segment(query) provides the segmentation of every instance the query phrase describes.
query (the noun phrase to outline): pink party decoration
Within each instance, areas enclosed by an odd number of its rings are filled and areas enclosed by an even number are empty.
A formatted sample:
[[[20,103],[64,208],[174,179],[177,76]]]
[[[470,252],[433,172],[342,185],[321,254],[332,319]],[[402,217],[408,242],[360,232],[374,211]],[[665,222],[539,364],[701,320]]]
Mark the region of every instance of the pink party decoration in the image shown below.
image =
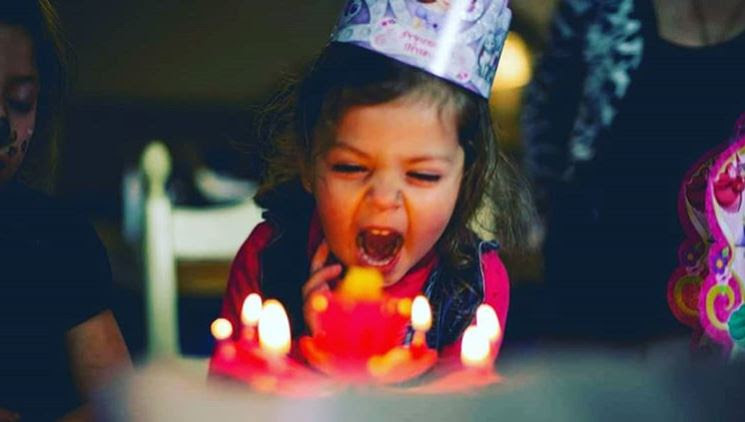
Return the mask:
[[[708,273],[707,256],[712,240],[708,226],[706,214],[706,190],[709,173],[714,162],[722,148],[718,147],[709,151],[688,170],[681,185],[678,198],[678,216],[686,236],[678,251],[678,259],[679,265],[673,272],[668,282],[667,297],[669,306],[675,317],[680,321],[693,329],[696,337],[699,337],[703,329],[700,323],[698,307],[698,301],[701,284]]]
[[[700,322],[706,334],[729,350],[733,343],[728,328],[727,322],[731,313],[740,306],[743,300],[745,273],[745,206],[743,206],[743,190],[745,190],[745,137],[740,133],[739,138],[722,153],[718,157],[711,169],[706,192],[706,206],[707,222],[714,244],[709,248],[708,273],[701,287],[698,303]]]
[[[677,319],[694,330],[694,343],[706,337],[721,345],[728,354],[733,345],[728,323],[731,314],[740,307],[745,296],[745,206],[743,198],[745,190],[745,112],[735,124],[733,137],[728,142],[709,151],[690,168],[682,182],[678,199],[678,214],[686,236],[678,251],[678,264],[668,282],[667,298],[670,309]]]

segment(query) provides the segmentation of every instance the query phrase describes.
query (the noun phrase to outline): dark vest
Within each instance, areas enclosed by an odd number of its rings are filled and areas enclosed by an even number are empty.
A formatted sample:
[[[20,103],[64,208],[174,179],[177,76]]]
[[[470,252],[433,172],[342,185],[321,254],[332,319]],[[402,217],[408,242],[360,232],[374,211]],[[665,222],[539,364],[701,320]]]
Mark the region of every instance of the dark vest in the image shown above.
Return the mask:
[[[295,337],[307,332],[303,315],[302,285],[309,277],[310,258],[307,251],[308,234],[315,205],[312,196],[303,190],[299,183],[288,183],[256,200],[267,210],[263,217],[272,224],[274,231],[272,239],[260,253],[260,287],[265,297],[278,299],[286,307]],[[440,349],[456,341],[473,319],[476,309],[484,300],[484,284],[480,258],[487,252],[498,248],[496,243],[475,240],[471,248],[472,257],[478,255],[479,259],[472,260],[473,264],[463,269],[453,269],[441,263],[434,268],[424,286],[424,294],[432,305],[433,323],[427,334],[427,342],[430,347]],[[410,327],[405,342],[410,342],[413,332]],[[461,279],[462,283],[453,283],[454,279]]]

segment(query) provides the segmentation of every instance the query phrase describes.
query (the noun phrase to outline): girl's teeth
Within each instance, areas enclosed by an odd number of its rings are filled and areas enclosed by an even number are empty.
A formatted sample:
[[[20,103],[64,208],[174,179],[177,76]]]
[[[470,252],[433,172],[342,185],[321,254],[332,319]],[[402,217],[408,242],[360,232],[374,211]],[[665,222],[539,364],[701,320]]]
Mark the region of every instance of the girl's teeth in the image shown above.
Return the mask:
[[[391,262],[395,256],[395,255],[391,256],[388,258],[384,260],[377,260],[374,258],[370,256],[363,250],[362,253],[363,257],[368,264],[375,266],[384,266]]]

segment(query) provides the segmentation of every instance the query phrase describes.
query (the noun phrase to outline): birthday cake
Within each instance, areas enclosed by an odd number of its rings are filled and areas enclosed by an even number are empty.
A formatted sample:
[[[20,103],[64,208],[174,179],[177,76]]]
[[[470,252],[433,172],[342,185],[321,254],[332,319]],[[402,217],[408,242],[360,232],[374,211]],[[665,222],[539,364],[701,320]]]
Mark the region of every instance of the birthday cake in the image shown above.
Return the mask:
[[[384,293],[382,276],[377,270],[352,267],[334,291],[315,293],[307,300],[306,314],[312,333],[293,342],[287,316],[281,303],[272,299],[264,301],[255,292],[247,297],[242,308],[241,327],[234,327],[227,319],[219,318],[212,323],[211,330],[216,340],[215,352],[210,364],[210,371],[213,375],[243,382],[259,391],[288,395],[314,395],[332,391],[348,385],[383,385],[398,384],[415,379],[433,369],[438,364],[438,353],[427,345],[425,336],[431,325],[432,316],[428,300],[422,295],[414,299],[390,297]],[[447,376],[470,379],[471,384],[460,379],[457,385],[462,388],[475,383],[483,386],[485,380],[496,380],[493,370],[497,344],[501,335],[501,328],[495,312],[489,305],[480,305],[475,323],[466,329],[461,341],[461,360],[456,366],[448,362]],[[405,335],[410,328],[414,333],[411,341],[405,345]],[[451,384],[442,387],[442,391],[453,391]],[[441,377],[433,385],[444,382]]]

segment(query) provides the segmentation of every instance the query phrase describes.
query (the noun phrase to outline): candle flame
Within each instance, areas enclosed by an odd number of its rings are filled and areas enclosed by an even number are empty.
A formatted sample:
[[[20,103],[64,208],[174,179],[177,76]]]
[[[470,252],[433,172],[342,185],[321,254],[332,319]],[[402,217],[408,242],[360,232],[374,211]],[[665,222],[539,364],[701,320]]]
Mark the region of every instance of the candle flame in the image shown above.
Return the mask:
[[[464,332],[461,345],[461,361],[464,366],[477,368],[484,367],[488,364],[490,349],[489,339],[487,334],[479,326],[469,326]]]
[[[496,342],[502,334],[501,326],[497,315],[494,309],[489,304],[482,304],[477,309],[476,316],[477,326],[484,330],[491,342]]]
[[[247,296],[242,305],[241,318],[243,324],[253,326],[257,324],[259,320],[261,314],[262,308],[262,301],[261,296],[255,293],[252,293]]]
[[[233,328],[231,322],[224,318],[218,318],[213,321],[210,327],[210,330],[215,339],[219,341],[225,340],[231,337],[233,332]]]
[[[399,314],[403,316],[408,318],[411,314],[412,301],[408,298],[405,298],[398,300],[396,304],[396,308]]]
[[[284,355],[289,352],[291,344],[291,335],[289,321],[284,308],[280,302],[271,298],[264,303],[258,323],[258,330],[259,342],[262,349],[273,354],[280,355]]]
[[[328,307],[328,299],[321,294],[317,293],[311,297],[311,307],[314,311],[319,313],[325,311]]]
[[[432,315],[429,303],[425,296],[419,295],[413,300],[411,311],[412,326],[415,330],[422,331],[426,331],[430,329],[432,322]]]
[[[348,300],[363,301],[376,301],[382,299],[383,289],[383,278],[381,274],[378,270],[373,268],[357,267],[352,266],[348,268],[345,276],[336,290],[340,296]]]

